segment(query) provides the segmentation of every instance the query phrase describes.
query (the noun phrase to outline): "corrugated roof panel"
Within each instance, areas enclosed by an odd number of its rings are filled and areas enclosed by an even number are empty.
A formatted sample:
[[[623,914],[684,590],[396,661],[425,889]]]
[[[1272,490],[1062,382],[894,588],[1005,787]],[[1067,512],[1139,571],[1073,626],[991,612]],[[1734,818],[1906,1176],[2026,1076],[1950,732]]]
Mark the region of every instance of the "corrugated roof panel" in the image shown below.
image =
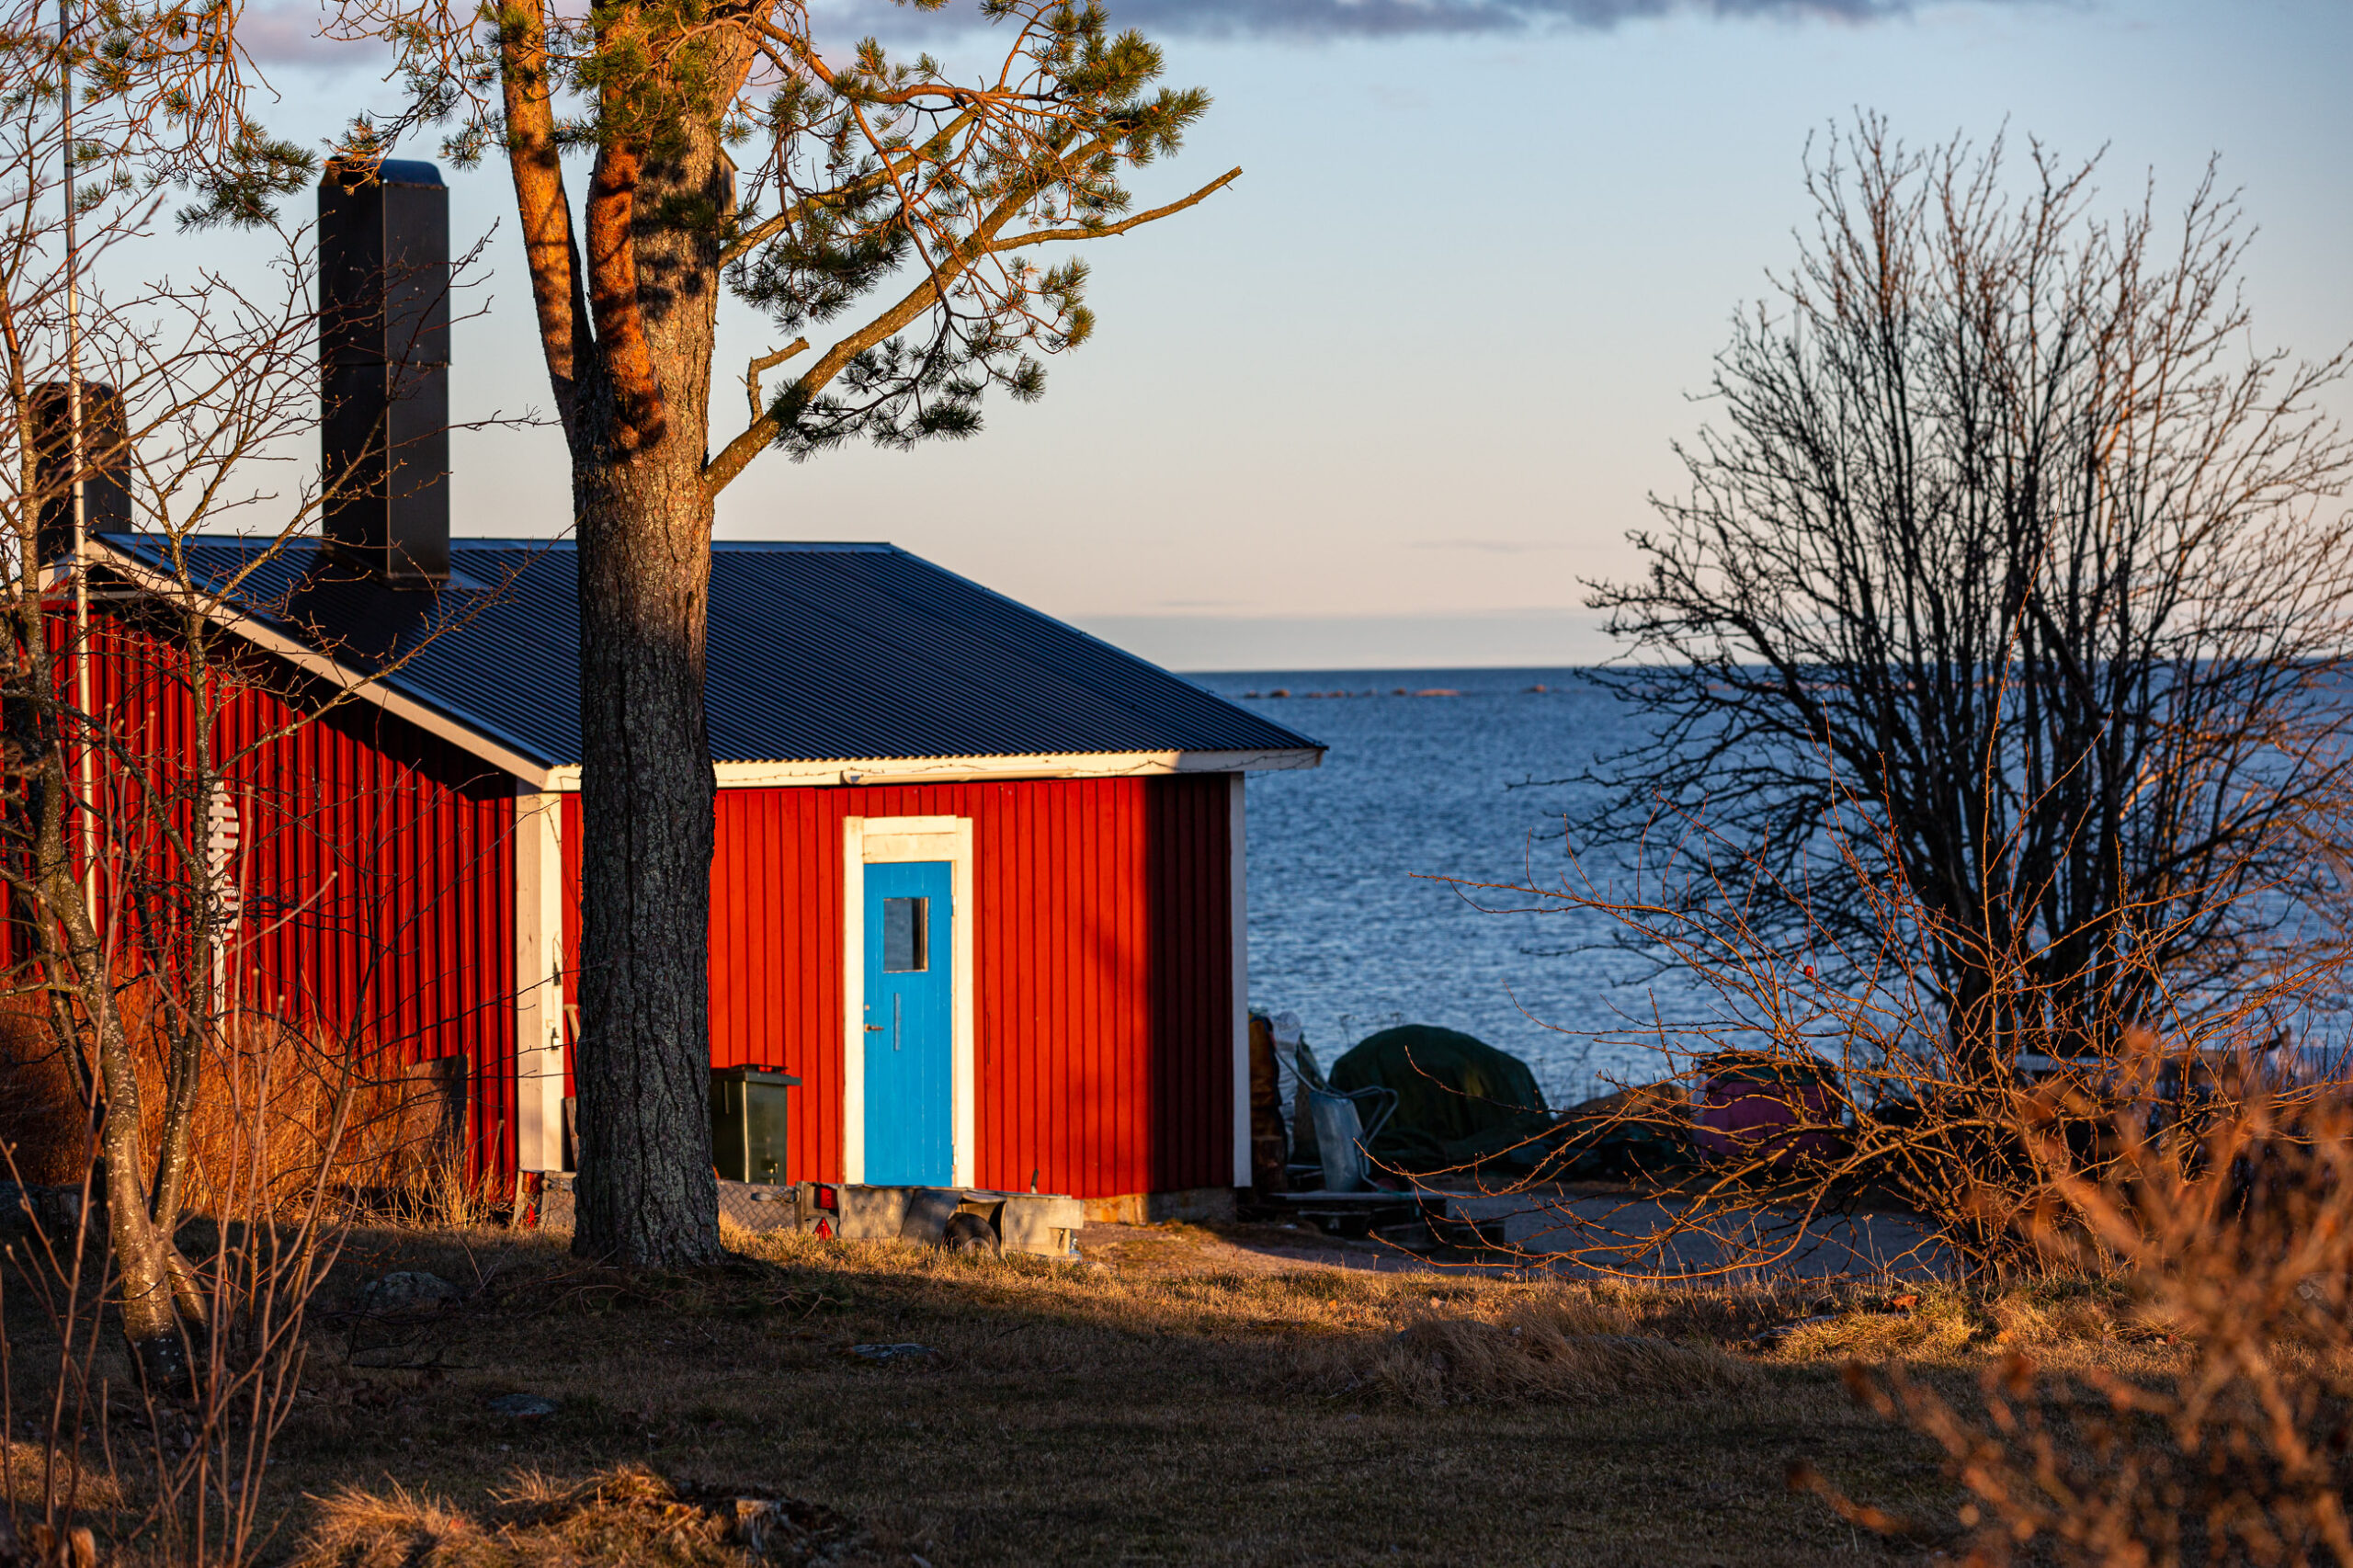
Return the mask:
[[[1154,751],[1290,751],[1317,743],[1071,627],[887,544],[729,543],[714,546],[706,699],[712,756],[729,763]],[[453,540],[453,582],[438,593],[391,590],[331,560],[308,541],[272,554],[268,542],[207,536],[189,542],[189,564],[199,580],[224,585],[244,575],[233,597],[255,615],[494,738],[558,767],[580,761],[575,551],[569,540]],[[152,543],[113,537],[107,542],[161,564]]]

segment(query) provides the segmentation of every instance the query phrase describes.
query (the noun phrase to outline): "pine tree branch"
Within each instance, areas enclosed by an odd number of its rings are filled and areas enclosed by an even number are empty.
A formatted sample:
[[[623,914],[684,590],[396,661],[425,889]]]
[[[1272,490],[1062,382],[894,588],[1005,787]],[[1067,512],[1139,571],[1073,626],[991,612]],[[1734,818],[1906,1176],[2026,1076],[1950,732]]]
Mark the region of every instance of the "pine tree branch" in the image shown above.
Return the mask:
[[[864,176],[835,188],[810,194],[734,237],[721,252],[722,267],[741,259],[821,205],[845,203],[870,195],[904,167],[923,161],[925,152],[910,148],[894,154],[881,152],[879,166]],[[930,149],[947,145],[969,128],[979,110],[968,109],[925,139]]]
[[[813,393],[832,381],[859,353],[886,339],[938,301],[940,290],[968,268],[971,262],[959,258],[949,262],[943,278],[937,283],[930,275],[882,313],[858,331],[838,341],[798,383]],[[731,483],[781,431],[781,424],[771,414],[759,415],[703,468],[705,484],[714,495]]]
[[[885,87],[870,79],[859,83],[858,97],[866,102],[898,108],[945,102],[964,105],[967,116],[1000,104],[1022,106],[1053,102],[1054,95],[1014,88],[1001,71],[995,87],[970,87],[935,79],[926,79],[897,88]],[[756,16],[748,17],[755,30],[782,50],[789,59],[819,82],[835,83],[841,75],[801,29],[781,27]],[[1020,46],[1036,28],[1034,19],[1023,26],[1005,56],[1008,65],[1026,57]]]
[[[1238,166],[1177,201],[1103,228],[1035,232],[1012,239],[997,239],[997,232],[1017,216],[1036,192],[1027,189],[1006,198],[940,266],[882,313],[836,344],[800,379],[799,385],[810,398],[828,384],[859,354],[887,339],[932,305],[944,301],[948,289],[980,259],[1023,244],[1053,240],[1107,237],[1189,208],[1240,176]],[[761,414],[704,466],[704,482],[712,494],[718,494],[781,433],[781,424],[771,415]],[[1098,141],[1067,162],[1080,167],[1108,144]]]
[[[748,366],[745,380],[751,420],[756,422],[764,416],[764,409],[760,397],[760,379],[766,370],[807,349],[809,345],[804,335],[785,347],[756,358]]]
[[[1188,209],[1241,176],[1243,170],[1238,166],[1179,200],[1108,225],[1035,231],[992,241],[983,254],[996,254],[1043,243],[1086,240],[1115,236],[1134,228]]]
[[[500,32],[501,82],[507,131],[507,148],[540,336],[556,406],[568,443],[579,448],[578,380],[594,351],[577,250],[557,146],[549,81],[544,0],[511,0]]]

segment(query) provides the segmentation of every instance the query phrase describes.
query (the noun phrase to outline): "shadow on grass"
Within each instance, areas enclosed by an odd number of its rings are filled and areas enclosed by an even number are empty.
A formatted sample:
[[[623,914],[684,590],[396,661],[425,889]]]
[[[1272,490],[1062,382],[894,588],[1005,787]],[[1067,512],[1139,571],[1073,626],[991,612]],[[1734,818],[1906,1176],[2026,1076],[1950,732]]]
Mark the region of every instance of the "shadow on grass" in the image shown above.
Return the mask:
[[[558,1239],[504,1232],[379,1230],[355,1233],[316,1311],[301,1399],[274,1448],[269,1484],[280,1552],[323,1524],[322,1497],[437,1509],[494,1533],[517,1487],[576,1488],[639,1465],[686,1497],[790,1497],[837,1511],[888,1551],[947,1564],[1138,1562],[1813,1564],[1855,1553],[1901,1562],[1915,1546],[1879,1544],[1784,1483],[1793,1463],[1812,1462],[1847,1492],[1916,1517],[1950,1517],[1953,1498],[1927,1445],[1856,1407],[1838,1382],[1844,1352],[1757,1335],[1806,1314],[1848,1323],[1966,1320],[1923,1341],[1961,1371],[2001,1330],[1994,1315],[1961,1301],[1891,1313],[1867,1285],[1707,1291],[1333,1269],[1156,1269],[1132,1278],[1027,1259],[735,1234],[733,1263],[692,1274],[626,1273],[574,1260]],[[455,1289],[447,1304],[366,1311],[362,1283],[402,1271],[434,1273]],[[873,1359],[857,1346],[920,1346]]]

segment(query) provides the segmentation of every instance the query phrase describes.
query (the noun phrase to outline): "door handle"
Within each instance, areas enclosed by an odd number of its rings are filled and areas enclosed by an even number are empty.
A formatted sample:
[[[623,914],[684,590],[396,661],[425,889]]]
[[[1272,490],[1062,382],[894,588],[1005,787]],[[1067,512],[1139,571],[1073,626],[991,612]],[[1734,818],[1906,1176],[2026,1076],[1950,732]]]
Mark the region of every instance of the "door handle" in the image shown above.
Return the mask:
[[[866,1032],[882,1032],[882,1026],[870,1024],[864,1026]]]

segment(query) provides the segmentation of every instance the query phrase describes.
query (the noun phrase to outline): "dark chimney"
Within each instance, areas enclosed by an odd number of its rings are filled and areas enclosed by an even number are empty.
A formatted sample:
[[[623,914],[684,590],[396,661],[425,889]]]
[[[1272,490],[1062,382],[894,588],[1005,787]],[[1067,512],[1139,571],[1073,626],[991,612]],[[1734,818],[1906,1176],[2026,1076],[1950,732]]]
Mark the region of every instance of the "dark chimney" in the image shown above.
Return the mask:
[[[85,532],[129,532],[131,527],[131,500],[129,483],[130,458],[121,398],[112,386],[84,381],[81,398]],[[41,498],[36,529],[38,557],[44,564],[69,555],[73,545],[72,443],[67,382],[40,382],[31,388],[31,421],[36,447],[36,477]]]
[[[329,161],[319,188],[323,396],[323,481],[331,490],[324,513],[324,534],[331,551],[395,587],[433,587],[447,579],[449,561],[448,394],[449,268],[448,193],[434,165],[422,161]]]

